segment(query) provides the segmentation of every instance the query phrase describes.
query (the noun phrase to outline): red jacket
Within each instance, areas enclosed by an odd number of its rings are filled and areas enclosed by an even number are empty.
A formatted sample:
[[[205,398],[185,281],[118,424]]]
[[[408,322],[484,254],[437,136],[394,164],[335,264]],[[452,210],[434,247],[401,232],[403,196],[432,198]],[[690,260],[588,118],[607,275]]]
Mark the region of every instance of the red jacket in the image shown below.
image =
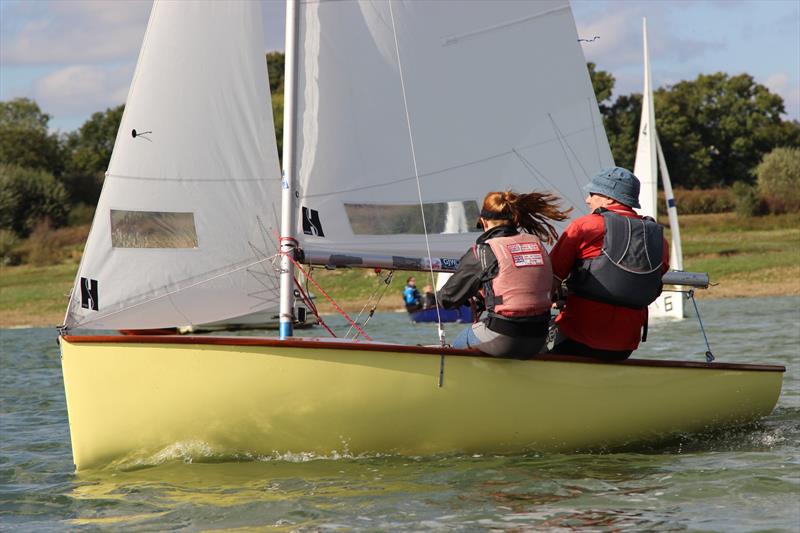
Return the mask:
[[[638,347],[641,337],[641,329],[647,318],[647,309],[635,309],[607,304],[573,295],[568,295],[565,307],[556,319],[560,331],[566,336],[576,341],[598,349],[620,351],[634,350]],[[577,260],[600,256],[604,240],[605,226],[602,215],[588,214],[575,220],[567,227],[550,253],[554,276],[561,281],[570,274]],[[620,216],[639,217],[632,208],[618,205],[607,208]],[[664,262],[662,272],[668,271],[669,246],[665,239],[663,252]]]

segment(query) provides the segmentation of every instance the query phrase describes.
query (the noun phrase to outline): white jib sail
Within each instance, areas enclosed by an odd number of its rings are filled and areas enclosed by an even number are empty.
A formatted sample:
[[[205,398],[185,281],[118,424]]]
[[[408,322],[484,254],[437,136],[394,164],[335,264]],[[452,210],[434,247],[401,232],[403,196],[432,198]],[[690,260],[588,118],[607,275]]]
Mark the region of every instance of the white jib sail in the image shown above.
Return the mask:
[[[671,270],[682,270],[682,255],[676,207],[666,164],[657,134],[647,36],[646,18],[643,21],[644,85],[642,100],[642,110],[634,173],[641,182],[640,198],[641,208],[638,213],[657,218],[657,202],[658,168],[660,167],[672,238],[670,260]],[[684,318],[684,298],[682,293],[665,291],[649,308],[650,317],[657,317]]]
[[[275,233],[280,197],[280,177],[269,91],[259,2],[216,2],[184,0],[177,2],[155,1],[104,185],[65,320],[67,328],[151,328],[197,324],[236,316],[277,305],[277,279],[271,262],[264,259],[276,254]]]
[[[300,8],[297,138],[298,170],[298,236],[303,248],[332,250],[344,254],[385,253],[425,258],[426,254],[411,146],[412,138],[433,257],[459,257],[474,241],[479,202],[492,190],[551,190],[563,197],[565,206],[576,206],[573,216],[586,213],[581,188],[592,174],[613,162],[569,5],[566,0],[477,2],[451,1],[378,2],[346,0],[334,2],[304,2]],[[472,233],[445,234],[450,202],[461,202]]]

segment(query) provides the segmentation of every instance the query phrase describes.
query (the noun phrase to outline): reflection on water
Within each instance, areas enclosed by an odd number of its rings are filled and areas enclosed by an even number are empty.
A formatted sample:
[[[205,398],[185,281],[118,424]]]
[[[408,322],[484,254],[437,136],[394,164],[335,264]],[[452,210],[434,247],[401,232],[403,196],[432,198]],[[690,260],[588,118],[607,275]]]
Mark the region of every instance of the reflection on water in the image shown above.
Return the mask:
[[[685,529],[720,531],[746,531],[764,529],[796,531],[800,520],[797,480],[800,476],[800,383],[797,379],[800,315],[799,299],[704,301],[699,303],[715,354],[720,361],[777,363],[788,366],[777,411],[757,424],[704,435],[690,435],[650,448],[602,454],[401,457],[389,456],[316,458],[308,455],[261,457],[221,455],[200,442],[176,443],[152,457],[138,458],[81,474],[73,474],[57,349],[50,330],[4,330],[0,336],[0,528],[32,531],[103,528],[221,530],[319,531],[410,531],[433,530],[479,531],[588,530],[651,531]],[[637,356],[702,360],[705,347],[694,320],[679,322],[652,323],[650,339]],[[376,339],[435,343],[435,327],[410,326],[403,315],[382,314],[371,321]],[[462,326],[449,326],[450,338]]]

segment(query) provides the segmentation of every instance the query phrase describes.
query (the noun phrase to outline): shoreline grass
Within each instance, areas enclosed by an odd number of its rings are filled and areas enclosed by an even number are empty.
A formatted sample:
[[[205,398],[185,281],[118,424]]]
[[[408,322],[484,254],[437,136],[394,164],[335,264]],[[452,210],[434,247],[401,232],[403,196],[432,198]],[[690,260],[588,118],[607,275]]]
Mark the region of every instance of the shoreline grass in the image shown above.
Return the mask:
[[[696,291],[697,298],[714,298],[788,296],[800,296],[800,213],[742,219],[731,213],[681,216],[681,225],[685,270],[708,272],[714,285],[706,291]],[[47,266],[0,266],[0,328],[28,326],[40,327],[55,326],[62,322],[69,294],[78,266],[78,254],[73,254],[58,264]],[[355,269],[327,270],[315,269],[312,275],[347,313],[357,314],[375,291],[381,287],[386,271],[379,276],[370,270]],[[382,311],[399,311],[403,309],[400,294],[408,276],[416,275],[420,287],[430,283],[427,273],[397,271],[377,308]],[[321,294],[317,294],[317,305],[321,313],[336,312]]]

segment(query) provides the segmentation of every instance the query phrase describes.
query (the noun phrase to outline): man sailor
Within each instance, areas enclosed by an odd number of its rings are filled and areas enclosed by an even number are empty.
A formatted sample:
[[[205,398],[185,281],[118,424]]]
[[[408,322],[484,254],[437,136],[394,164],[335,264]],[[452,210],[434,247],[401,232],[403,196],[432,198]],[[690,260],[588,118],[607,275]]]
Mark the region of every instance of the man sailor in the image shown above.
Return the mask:
[[[422,309],[421,297],[419,291],[416,286],[416,279],[412,276],[409,277],[403,291],[403,299],[407,312],[411,313]]]
[[[565,229],[550,254],[554,275],[554,287],[560,287],[565,280],[568,290],[565,305],[556,319],[557,329],[552,352],[614,360],[626,360],[646,337],[647,307],[661,292],[661,277],[668,269],[668,244],[663,236],[663,230],[652,218],[639,216],[632,208],[639,208],[640,181],[629,171],[618,166],[602,170],[583,188],[587,195],[585,201],[592,213],[576,219]]]

